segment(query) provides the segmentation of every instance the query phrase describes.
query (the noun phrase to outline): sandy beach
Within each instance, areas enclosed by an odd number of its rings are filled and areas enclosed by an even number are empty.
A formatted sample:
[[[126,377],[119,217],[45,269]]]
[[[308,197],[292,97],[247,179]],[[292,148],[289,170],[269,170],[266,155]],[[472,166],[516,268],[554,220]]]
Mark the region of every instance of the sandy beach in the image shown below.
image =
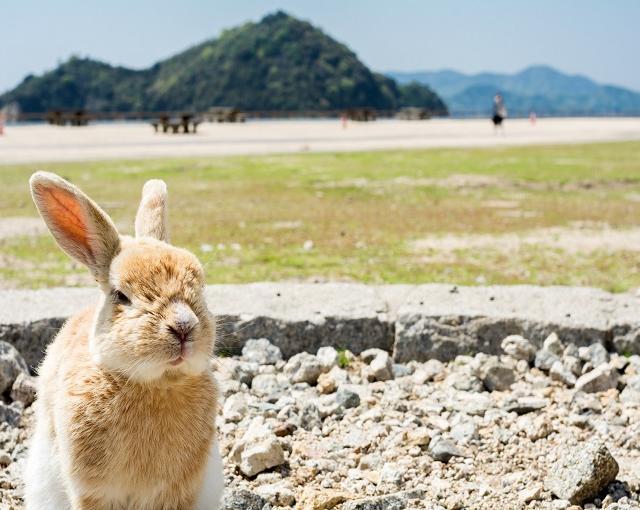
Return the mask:
[[[359,151],[440,147],[471,147],[600,142],[640,139],[640,118],[560,118],[556,119],[540,119],[534,126],[527,119],[508,120],[504,135],[494,133],[490,121],[479,119],[439,119],[424,121],[381,120],[369,123],[350,122],[344,129],[339,120],[289,120],[252,121],[242,124],[202,124],[197,134],[169,134],[155,133],[150,125],[145,123],[98,123],[84,127],[60,127],[41,124],[6,126],[4,137],[0,135],[0,164],[117,159],[204,156],[239,154],[260,154],[335,151]]]

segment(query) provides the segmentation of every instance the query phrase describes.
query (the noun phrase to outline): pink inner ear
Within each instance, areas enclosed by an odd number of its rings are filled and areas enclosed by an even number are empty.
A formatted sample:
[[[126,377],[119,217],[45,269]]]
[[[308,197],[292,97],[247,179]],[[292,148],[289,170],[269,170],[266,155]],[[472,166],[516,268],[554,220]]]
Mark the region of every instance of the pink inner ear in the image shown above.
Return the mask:
[[[68,239],[72,243],[78,246],[88,254],[92,253],[89,243],[84,211],[77,197],[66,190],[59,188],[51,188],[43,186],[39,188],[38,192],[47,215],[54,225],[56,229]]]

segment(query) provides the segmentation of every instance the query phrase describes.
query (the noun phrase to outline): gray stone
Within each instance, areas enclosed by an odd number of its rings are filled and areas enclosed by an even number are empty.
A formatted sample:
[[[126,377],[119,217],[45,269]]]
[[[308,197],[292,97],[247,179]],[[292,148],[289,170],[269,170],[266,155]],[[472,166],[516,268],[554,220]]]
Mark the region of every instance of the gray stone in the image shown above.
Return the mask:
[[[322,428],[322,421],[320,416],[320,412],[317,405],[313,402],[309,402],[304,405],[300,411],[299,415],[300,423],[300,427],[308,431],[312,431],[314,427]]]
[[[535,367],[541,370],[549,371],[553,365],[555,363],[562,360],[558,356],[544,349],[542,349],[536,353],[534,364]]]
[[[220,373],[222,377],[228,377],[241,383],[251,386],[253,378],[259,373],[260,367],[258,363],[241,361],[229,358],[225,358],[220,361],[221,367]]]
[[[285,359],[303,351],[316,353],[321,346],[349,342],[345,347],[356,353],[372,347],[378,347],[390,351],[393,347],[393,324],[388,315],[388,305],[384,297],[385,293],[376,287],[359,284],[336,283],[314,284],[286,283],[257,283],[245,285],[215,285],[207,287],[206,297],[214,313],[219,317],[227,347],[237,353],[248,338],[267,338],[280,348]]]
[[[446,463],[453,457],[455,456],[459,457],[464,456],[463,452],[451,441],[440,436],[436,436],[431,441],[428,448],[429,455],[435,460]]]
[[[559,498],[567,500],[573,504],[580,504],[594,497],[616,478],[619,469],[617,463],[603,443],[598,440],[593,440],[585,444],[569,447],[559,454],[558,459],[552,466],[545,481],[545,487]]]
[[[618,372],[607,364],[603,364],[578,378],[575,384],[575,388],[580,391],[591,393],[606,391],[617,387],[619,375]]]
[[[206,287],[206,297],[218,319],[225,350],[238,354],[248,339],[267,338],[280,348],[285,359],[301,351],[316,352],[321,347],[333,344],[343,346],[356,353],[375,347],[391,352],[396,362],[433,359],[450,360],[459,354],[482,352],[500,355],[502,341],[510,335],[520,335],[539,347],[551,332],[557,332],[565,344],[581,346],[609,342],[618,353],[640,354],[640,323],[637,312],[640,297],[585,288],[521,286],[457,287],[436,284],[411,286],[403,285],[377,286],[336,283],[325,284],[262,283],[245,285],[215,285]],[[31,368],[38,364],[46,347],[66,318],[98,299],[96,289],[75,289],[13,290],[0,292],[0,339],[15,345]]]
[[[552,380],[558,381],[564,384],[569,387],[573,387],[576,382],[576,377],[570,370],[566,368],[562,361],[557,360],[551,367],[549,371],[549,375]]]
[[[403,364],[394,363],[392,366],[392,370],[393,378],[397,378],[406,377],[412,375],[412,371],[407,365]]]
[[[609,362],[609,355],[605,347],[600,343],[596,343],[586,347],[581,347],[578,352],[581,359],[586,362],[587,361],[591,362],[592,366],[596,368],[602,364]]]
[[[0,395],[11,388],[18,375],[22,373],[28,373],[28,368],[26,363],[16,348],[12,345],[4,341],[0,341]]]
[[[387,495],[370,497],[348,501],[341,506],[341,510],[402,510],[409,509],[409,501],[414,500],[423,499],[424,495],[423,491],[419,490],[411,490]]]
[[[550,404],[549,400],[543,398],[531,397],[521,397],[517,398],[511,398],[505,401],[503,408],[508,412],[514,412],[519,415],[520,415],[536,411],[544,408]]]
[[[242,349],[242,356],[245,361],[266,365],[268,364],[273,365],[282,360],[282,354],[280,348],[274,345],[267,338],[261,338],[259,339],[248,339]]]
[[[343,409],[347,409],[354,408],[360,406],[361,401],[360,397],[357,393],[346,388],[340,388],[336,394],[336,402],[339,407]]]
[[[503,338],[516,333],[539,345],[554,331],[567,343],[585,345],[606,340],[612,321],[623,323],[637,323],[637,319],[631,314],[617,313],[627,301],[637,302],[628,297],[616,296],[595,289],[562,287],[546,288],[527,286],[497,287],[457,287],[454,293],[450,285],[427,285],[415,287],[397,310],[394,358],[399,362],[415,359],[422,361],[431,358],[450,360],[459,354],[479,352],[500,354]]]
[[[494,406],[490,397],[486,394],[474,393],[458,392],[457,395],[453,396],[449,404],[451,408],[457,411],[472,415],[483,416],[488,409]]]
[[[22,415],[22,406],[17,403],[13,403],[8,405],[0,401],[0,423],[7,423],[11,427],[16,427],[20,422]]]
[[[515,381],[515,373],[512,368],[494,358],[491,358],[480,367],[480,376],[484,384],[488,391],[503,391],[508,390]]]
[[[293,383],[297,383],[304,382],[313,385],[315,385],[321,373],[323,373],[323,368],[320,362],[316,356],[305,352],[302,352],[290,358],[284,368],[284,372],[289,375]]]
[[[529,362],[529,363],[533,361],[536,353],[536,347],[531,342],[520,335],[509,335],[502,341],[501,346],[502,350],[508,355],[517,360],[523,360]]]
[[[271,508],[268,502],[263,498],[255,493],[245,489],[229,489],[225,491],[221,510],[267,510]]]

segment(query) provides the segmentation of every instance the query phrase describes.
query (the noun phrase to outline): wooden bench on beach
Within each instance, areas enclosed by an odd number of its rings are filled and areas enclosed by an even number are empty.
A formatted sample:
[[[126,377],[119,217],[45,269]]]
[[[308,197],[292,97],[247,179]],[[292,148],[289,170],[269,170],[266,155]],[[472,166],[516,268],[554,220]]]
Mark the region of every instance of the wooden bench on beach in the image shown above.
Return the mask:
[[[170,133],[176,134],[181,133],[187,134],[190,133],[196,133],[198,125],[202,122],[201,118],[193,114],[183,114],[178,117],[171,117],[167,115],[162,115],[157,119],[151,122],[155,132]]]
[[[83,110],[66,111],[58,110],[55,110],[47,112],[46,117],[47,122],[51,125],[63,126],[67,125],[76,126],[84,126],[88,125],[90,118],[88,113]]]

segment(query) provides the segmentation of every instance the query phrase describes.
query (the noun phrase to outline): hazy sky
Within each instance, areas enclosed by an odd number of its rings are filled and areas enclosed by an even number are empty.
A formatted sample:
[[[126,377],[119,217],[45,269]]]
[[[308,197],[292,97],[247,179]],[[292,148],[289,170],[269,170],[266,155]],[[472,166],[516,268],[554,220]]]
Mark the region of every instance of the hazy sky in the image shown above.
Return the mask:
[[[92,57],[112,63],[141,68],[180,51],[195,43],[216,36],[223,29],[250,20],[257,20],[267,13],[280,9],[309,20],[352,48],[365,63],[377,71],[451,68],[467,72],[489,71],[513,72],[532,64],[549,64],[565,72],[586,74],[600,82],[617,84],[640,90],[640,0],[444,0],[440,1],[418,0],[207,0],[0,0],[0,91],[13,87],[28,73],[42,73],[73,54]]]

